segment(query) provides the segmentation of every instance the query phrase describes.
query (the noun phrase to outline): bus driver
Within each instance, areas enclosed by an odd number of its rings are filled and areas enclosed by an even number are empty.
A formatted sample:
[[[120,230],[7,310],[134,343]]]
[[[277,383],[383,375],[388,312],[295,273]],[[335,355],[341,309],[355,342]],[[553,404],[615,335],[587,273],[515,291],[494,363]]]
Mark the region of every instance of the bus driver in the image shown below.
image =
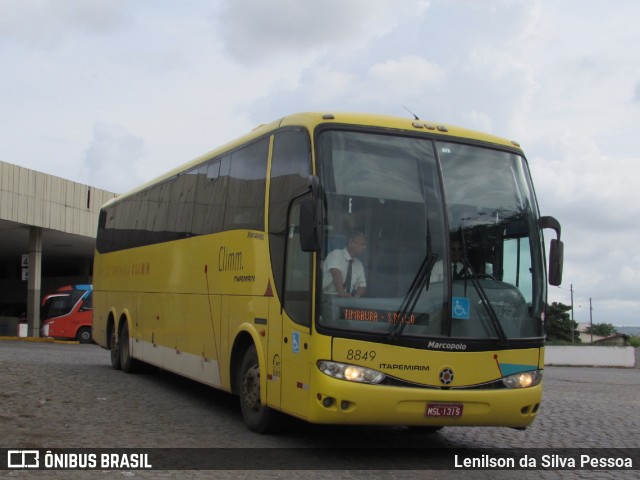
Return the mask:
[[[364,233],[360,231],[354,231],[348,236],[346,249],[336,249],[329,253],[324,263],[323,279],[323,291],[327,294],[337,295],[344,298],[365,296],[366,290],[366,282],[364,268],[362,263],[357,257],[361,256],[366,249],[366,241]]]

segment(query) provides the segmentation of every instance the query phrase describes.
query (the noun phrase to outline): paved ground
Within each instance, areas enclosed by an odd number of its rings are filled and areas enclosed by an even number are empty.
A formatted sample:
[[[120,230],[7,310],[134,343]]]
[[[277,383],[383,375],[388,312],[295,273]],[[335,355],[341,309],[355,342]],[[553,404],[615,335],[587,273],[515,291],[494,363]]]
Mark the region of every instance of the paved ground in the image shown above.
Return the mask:
[[[94,345],[38,343],[0,340],[0,448],[172,448],[245,448],[252,456],[266,448],[281,448],[279,455],[286,454],[288,448],[349,447],[376,448],[378,461],[381,449],[426,448],[572,448],[588,453],[607,448],[640,448],[640,370],[624,369],[548,367],[545,371],[545,389],[542,410],[533,426],[525,431],[497,428],[446,428],[433,435],[400,428],[352,428],[311,426],[297,423],[277,437],[256,435],[245,428],[234,397],[166,373],[128,375],[111,369],[108,352]],[[258,478],[346,478],[350,479],[403,478],[638,478],[640,472],[567,470],[545,471],[412,471],[357,470],[327,471],[276,470],[252,471],[114,471],[85,472],[19,471],[0,471],[0,477],[15,478]]]

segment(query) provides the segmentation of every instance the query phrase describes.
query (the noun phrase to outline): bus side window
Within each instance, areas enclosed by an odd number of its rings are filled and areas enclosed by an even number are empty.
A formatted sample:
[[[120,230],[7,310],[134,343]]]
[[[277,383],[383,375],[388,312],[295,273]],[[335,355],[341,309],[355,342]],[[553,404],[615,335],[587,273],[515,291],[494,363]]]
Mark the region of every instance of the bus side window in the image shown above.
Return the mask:
[[[193,234],[197,235],[214,233],[222,231],[224,214],[226,191],[226,183],[221,179],[221,175],[228,179],[228,167],[226,172],[221,170],[221,165],[224,163],[227,168],[230,163],[229,158],[225,163],[224,158],[217,158],[210,161],[199,168],[194,207],[192,230]]]
[[[224,220],[224,230],[230,230],[244,228],[249,229],[264,230],[264,203],[266,184],[266,178],[269,138],[263,138],[238,150],[232,152],[230,170],[228,178],[226,206]]]
[[[311,254],[301,250],[299,224],[300,198],[293,203],[289,217],[288,237],[286,253],[285,272],[284,309],[293,321],[299,324],[310,326],[311,274]]]
[[[179,237],[191,236],[192,223],[196,192],[196,187],[198,176],[198,169],[193,169],[177,176],[173,183],[171,195],[171,202],[168,211],[168,221],[167,230],[174,233]]]
[[[148,213],[146,217],[146,230],[160,238],[167,230],[167,225],[169,206],[171,198],[172,186],[172,180],[168,180],[153,187],[148,194]]]

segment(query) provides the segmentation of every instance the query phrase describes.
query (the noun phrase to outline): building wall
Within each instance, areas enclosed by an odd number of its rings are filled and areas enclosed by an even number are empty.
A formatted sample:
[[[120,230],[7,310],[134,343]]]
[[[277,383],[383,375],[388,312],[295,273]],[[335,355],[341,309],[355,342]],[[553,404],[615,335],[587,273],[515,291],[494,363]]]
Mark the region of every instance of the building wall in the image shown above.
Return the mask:
[[[550,345],[545,347],[545,365],[582,366],[619,367],[636,368],[640,368],[640,364],[638,360],[640,349],[632,347],[602,346],[552,346]]]
[[[25,312],[34,329],[39,316],[39,303],[41,295],[66,284],[91,282],[91,271],[99,213],[101,206],[117,194],[5,162],[0,162],[0,316],[23,317]],[[24,254],[30,254],[28,271],[21,261]],[[23,275],[26,270],[29,276],[27,281]]]
[[[88,237],[95,237],[98,215],[101,206],[116,194],[110,192],[8,163],[0,162],[0,219],[27,225],[40,227]]]

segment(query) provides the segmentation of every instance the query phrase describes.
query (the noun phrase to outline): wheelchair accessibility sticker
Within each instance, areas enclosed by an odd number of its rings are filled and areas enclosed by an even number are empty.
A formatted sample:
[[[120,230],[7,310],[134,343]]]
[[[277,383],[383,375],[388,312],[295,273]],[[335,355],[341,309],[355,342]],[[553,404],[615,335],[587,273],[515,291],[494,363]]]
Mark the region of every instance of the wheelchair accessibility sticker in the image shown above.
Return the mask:
[[[298,332],[292,332],[292,349],[293,353],[299,353],[300,351],[300,333]]]
[[[468,320],[470,317],[470,302],[468,298],[462,297],[452,297],[452,318],[457,319],[461,319]]]

